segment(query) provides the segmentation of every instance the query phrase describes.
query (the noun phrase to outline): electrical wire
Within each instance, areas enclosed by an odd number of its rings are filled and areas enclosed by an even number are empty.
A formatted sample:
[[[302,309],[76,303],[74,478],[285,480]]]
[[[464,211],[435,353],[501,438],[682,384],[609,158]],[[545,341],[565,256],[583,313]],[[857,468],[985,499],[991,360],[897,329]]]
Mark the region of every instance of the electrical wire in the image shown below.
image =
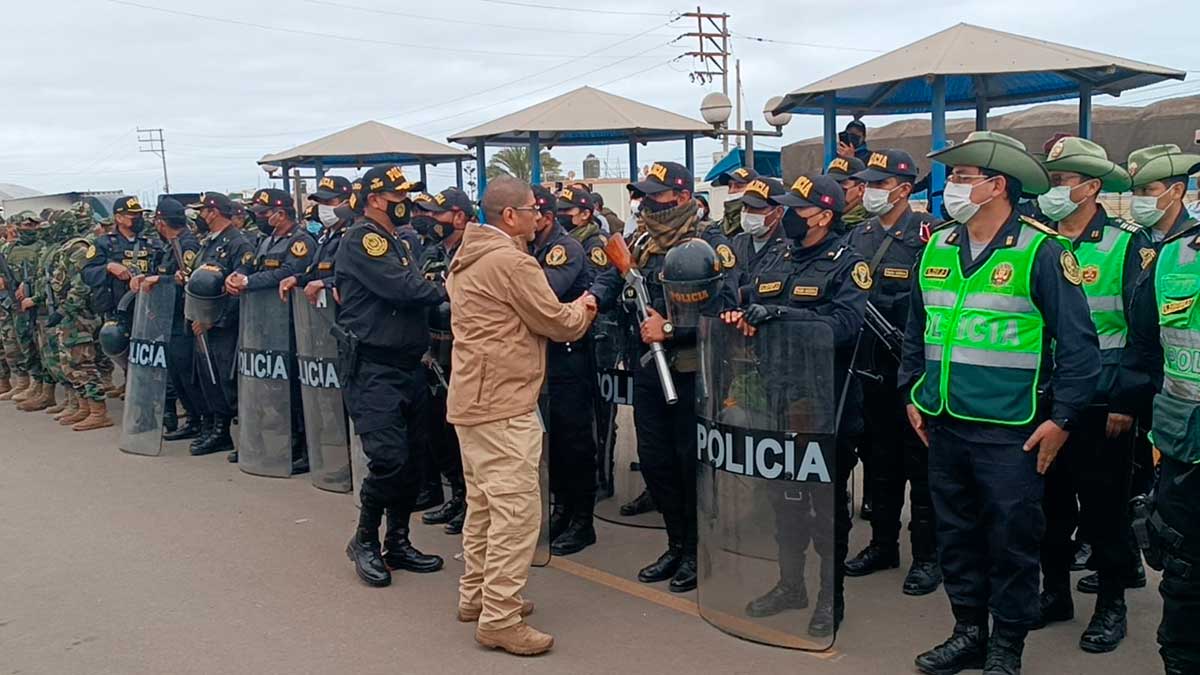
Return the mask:
[[[763,43],[769,43],[804,47],[808,48],[850,51],[880,54],[885,50],[865,48],[845,45],[838,45],[793,41],[775,39],[757,36],[753,36],[740,33],[730,32],[731,36],[741,39]]]
[[[483,3],[533,8],[556,11],[597,14],[631,16],[653,16],[657,17],[668,16],[678,16],[678,13],[651,12],[645,12],[621,10],[608,10],[580,7],[570,7],[512,0],[478,0]]]

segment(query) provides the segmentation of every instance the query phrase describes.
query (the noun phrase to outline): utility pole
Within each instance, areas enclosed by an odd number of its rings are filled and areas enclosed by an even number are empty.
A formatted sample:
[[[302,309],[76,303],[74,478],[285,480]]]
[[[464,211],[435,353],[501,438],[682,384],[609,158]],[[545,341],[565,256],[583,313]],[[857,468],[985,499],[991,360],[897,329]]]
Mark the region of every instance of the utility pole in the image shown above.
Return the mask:
[[[736,85],[736,91],[735,100],[737,119],[742,120],[744,119],[742,115],[743,94],[742,85],[740,63],[740,59],[735,59]],[[742,148],[742,140],[740,136],[738,139],[738,147]]]
[[[728,66],[730,37],[727,27],[728,14],[706,13],[697,5],[696,11],[683,14],[685,18],[695,18],[697,22],[696,32],[685,33],[682,37],[693,37],[697,39],[699,50],[685,53],[685,55],[698,58],[702,69],[689,73],[692,81],[704,85],[714,81],[716,76],[720,75],[722,84],[722,93],[728,96],[729,90],[729,70]],[[729,148],[729,141],[727,137],[722,138],[723,151],[727,153]]]
[[[141,129],[143,128],[137,128],[139,147],[139,151],[152,153],[160,156],[162,163],[164,185],[163,192],[169,194],[170,192],[165,153],[165,148],[163,132],[162,128]]]

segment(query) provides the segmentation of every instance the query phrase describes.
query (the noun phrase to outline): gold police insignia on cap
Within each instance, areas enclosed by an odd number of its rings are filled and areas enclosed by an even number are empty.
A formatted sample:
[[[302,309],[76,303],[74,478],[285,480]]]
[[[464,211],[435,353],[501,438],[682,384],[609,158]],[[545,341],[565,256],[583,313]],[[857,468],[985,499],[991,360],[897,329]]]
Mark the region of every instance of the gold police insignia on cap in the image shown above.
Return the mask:
[[[1067,281],[1074,285],[1080,286],[1083,281],[1082,271],[1076,258],[1072,252],[1064,250],[1060,257],[1060,263],[1063,270],[1063,274]]]
[[[93,245],[89,245],[89,246],[85,254],[85,258],[89,260],[94,259],[97,254],[97,248]]]
[[[1064,150],[1064,139],[1060,139],[1050,150],[1047,156],[1047,161],[1052,161],[1060,157]]]
[[[1014,269],[1011,263],[1005,262],[996,266],[991,276],[991,282],[993,286],[1005,286],[1012,280],[1014,273]]]
[[[1136,174],[1140,167],[1136,161],[1130,161],[1128,164],[1128,172],[1131,177]]]
[[[567,262],[567,254],[564,246],[560,245],[555,245],[548,253],[546,257],[546,263],[548,266],[555,267],[561,266]]]
[[[1141,262],[1141,269],[1148,269],[1153,263],[1157,254],[1155,249],[1151,248],[1143,248],[1139,250]]]
[[[852,282],[862,290],[870,290],[873,284],[873,281],[869,267],[866,262],[860,261],[853,266],[851,273]]]
[[[261,204],[270,205],[270,195],[264,191],[259,193],[258,200]]]
[[[736,266],[737,261],[735,255],[730,247],[725,244],[719,244],[715,249],[720,259],[722,266],[726,269],[731,269]]]
[[[363,236],[362,245],[365,252],[372,257],[379,257],[383,255],[388,251],[389,245],[386,239],[377,233],[369,232]]]
[[[308,252],[307,244],[303,241],[295,241],[290,248],[291,254],[296,257],[304,257]]]
[[[598,247],[592,249],[589,255],[589,260],[595,265],[599,267],[606,267],[608,264],[608,258],[604,249]]]

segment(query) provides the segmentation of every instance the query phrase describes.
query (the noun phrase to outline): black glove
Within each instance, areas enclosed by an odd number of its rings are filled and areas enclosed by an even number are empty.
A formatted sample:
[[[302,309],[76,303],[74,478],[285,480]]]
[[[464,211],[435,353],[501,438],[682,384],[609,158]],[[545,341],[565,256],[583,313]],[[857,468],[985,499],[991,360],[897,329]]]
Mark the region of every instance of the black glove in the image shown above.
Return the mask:
[[[47,327],[54,327],[58,325],[64,318],[62,314],[56,310],[51,312],[47,315],[47,319],[46,323]]]
[[[778,318],[778,314],[774,312],[769,307],[758,304],[750,304],[743,312],[743,318],[749,325],[757,327],[771,320]]]

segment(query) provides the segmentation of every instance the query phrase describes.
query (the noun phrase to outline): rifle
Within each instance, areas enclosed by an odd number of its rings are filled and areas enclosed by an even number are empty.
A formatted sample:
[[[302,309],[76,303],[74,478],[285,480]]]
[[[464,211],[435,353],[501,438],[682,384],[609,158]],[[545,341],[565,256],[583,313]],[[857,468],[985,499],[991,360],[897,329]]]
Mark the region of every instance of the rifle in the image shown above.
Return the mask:
[[[7,312],[11,312],[15,309],[19,308],[19,304],[16,300],[15,293],[16,278],[9,266],[6,256],[0,252],[0,276],[4,278],[5,288],[3,294],[0,298],[0,308]]]
[[[211,357],[205,333],[201,333],[194,336],[196,343],[200,350],[204,358],[206,366],[210,376],[210,382],[215,385],[218,383]],[[179,271],[185,271],[185,265],[180,245],[177,237],[168,240],[172,253]]]
[[[607,256],[628,286],[634,290],[639,324],[645,322],[648,317],[649,297],[644,280],[638,268],[633,265],[632,255],[620,234],[614,234],[609,239],[605,247]],[[664,348],[661,342],[651,342],[649,351],[641,360],[643,367],[651,358],[654,360],[666,402],[670,405],[677,402],[678,398]]]
[[[58,303],[53,290],[52,277],[50,271],[50,260],[55,254],[51,253],[42,269],[45,286],[45,291],[47,314],[47,327],[53,327],[58,325],[62,321],[62,316],[58,310]]]
[[[897,328],[876,308],[872,302],[868,301],[864,318],[866,326],[882,341],[891,356],[899,363],[902,357],[902,346],[904,334]]]

